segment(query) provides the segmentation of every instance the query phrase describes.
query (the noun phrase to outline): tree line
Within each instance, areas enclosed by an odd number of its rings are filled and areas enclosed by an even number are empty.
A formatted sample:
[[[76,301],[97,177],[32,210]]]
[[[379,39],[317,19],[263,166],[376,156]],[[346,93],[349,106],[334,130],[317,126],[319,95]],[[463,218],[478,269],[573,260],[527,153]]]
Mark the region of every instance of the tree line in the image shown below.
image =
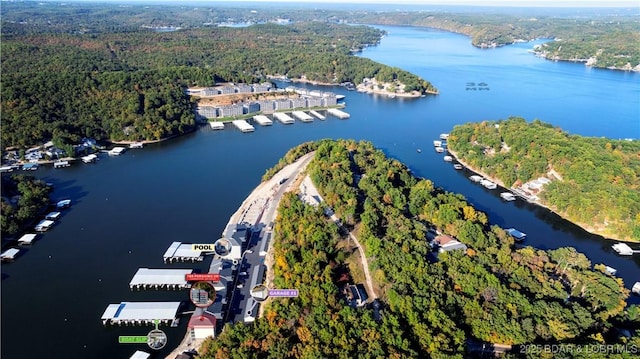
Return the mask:
[[[255,323],[227,325],[219,337],[208,341],[200,351],[207,358],[385,357],[470,357],[469,343],[524,344],[528,343],[621,344],[612,326],[639,328],[638,306],[625,307],[628,293],[621,280],[604,273],[603,265],[592,265],[591,261],[573,248],[542,250],[529,247],[515,247],[513,239],[498,227],[490,225],[488,217],[465,201],[463,196],[442,190],[426,179],[413,177],[402,163],[387,157],[369,142],[323,140],[289,152],[301,154],[312,148],[317,152],[307,170],[326,201],[356,234],[365,247],[374,281],[380,288],[381,316],[377,319],[372,308],[353,310],[341,300],[336,286],[337,274],[344,265],[345,254],[335,248],[342,239],[320,209],[304,204],[291,193],[281,203],[275,229],[275,263],[273,269],[277,286],[300,288],[300,297],[270,302]],[[426,237],[429,228],[457,237],[469,249],[440,254],[435,261]],[[640,344],[640,338],[636,333],[626,344]]]
[[[640,142],[570,135],[559,128],[538,120],[529,123],[521,117],[511,117],[505,120],[480,122],[455,126],[450,135],[449,145],[464,162],[501,181],[507,187],[517,186],[539,177],[549,177],[548,173],[558,173],[561,178],[546,185],[539,196],[545,204],[564,217],[598,234],[626,240],[640,241],[640,157]]]

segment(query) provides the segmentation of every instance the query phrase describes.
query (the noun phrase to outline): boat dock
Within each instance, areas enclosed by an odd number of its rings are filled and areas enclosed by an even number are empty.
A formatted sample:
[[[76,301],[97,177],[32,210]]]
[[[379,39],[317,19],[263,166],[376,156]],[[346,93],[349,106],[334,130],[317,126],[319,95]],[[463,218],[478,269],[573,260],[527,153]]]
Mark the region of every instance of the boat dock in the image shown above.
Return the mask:
[[[517,230],[518,229],[512,228],[510,228],[506,230],[509,235],[513,237],[516,241],[522,241],[526,238],[526,234]]]
[[[38,234],[24,234],[19,240],[18,238],[18,243],[21,245],[27,245],[32,244],[35,239],[37,235]]]
[[[293,111],[292,114],[293,116],[303,122],[313,122],[313,117],[302,111]]]
[[[231,123],[237,128],[242,132],[245,133],[256,131],[255,130],[254,126],[250,125],[246,120],[235,120]]]
[[[111,156],[116,156],[120,155],[126,151],[127,150],[123,147],[115,147],[107,152]]]
[[[266,116],[264,115],[257,115],[253,117],[254,121],[263,126],[269,126],[273,124],[273,121]]]
[[[0,254],[0,260],[5,261],[11,261],[15,260],[16,255],[18,254],[20,250],[15,248],[11,248]]]
[[[176,317],[182,302],[122,302],[118,304],[109,304],[105,310],[101,318],[104,325],[111,324],[153,325],[158,320],[161,324],[170,324],[173,326],[176,322]]]
[[[515,194],[514,196],[511,192],[502,192],[500,195],[501,198],[506,201],[512,201],[516,200]]]
[[[141,142],[133,142],[135,143],[131,143],[129,146],[130,149],[138,149],[143,148],[144,144]]]
[[[635,283],[632,288],[631,292],[637,295],[640,295],[640,282],[635,282]]]
[[[183,289],[190,288],[190,285],[187,281],[185,276],[192,273],[193,269],[159,269],[139,268],[132,279],[129,284],[130,289],[175,289]]]
[[[340,119],[346,119],[350,117],[350,114],[335,108],[331,108],[327,110],[327,114],[328,113]]]
[[[53,163],[54,168],[61,168],[68,167],[70,166],[70,162],[65,160],[60,160],[62,161],[57,161]]]
[[[310,114],[321,120],[325,120],[327,118],[318,112],[314,110],[312,110],[311,109]]]
[[[61,215],[61,212],[49,212],[45,217],[45,219],[49,220],[53,220],[54,221],[59,219]]]
[[[612,246],[612,247],[619,255],[630,256],[637,253],[640,253],[640,250],[633,250],[630,246],[625,243],[617,243],[613,245]]]
[[[98,156],[94,154],[92,154],[85,156],[81,157],[82,161],[85,163],[90,163],[95,162],[98,158]]]
[[[165,263],[182,262],[187,262],[189,261],[194,262],[203,260],[203,256],[202,251],[193,250],[192,244],[185,244],[181,242],[173,242],[167,250],[163,256],[164,261]]]
[[[138,350],[128,359],[148,359],[150,356],[150,354],[146,352]]]
[[[35,230],[39,232],[44,232],[48,230],[53,226],[54,222],[55,221],[49,220],[41,220],[34,228]]]
[[[225,127],[223,122],[214,121],[210,121],[209,123],[212,129],[215,130],[224,130]]]
[[[281,112],[277,112],[273,114],[274,118],[284,124],[292,124],[296,121],[295,120],[286,114]]]

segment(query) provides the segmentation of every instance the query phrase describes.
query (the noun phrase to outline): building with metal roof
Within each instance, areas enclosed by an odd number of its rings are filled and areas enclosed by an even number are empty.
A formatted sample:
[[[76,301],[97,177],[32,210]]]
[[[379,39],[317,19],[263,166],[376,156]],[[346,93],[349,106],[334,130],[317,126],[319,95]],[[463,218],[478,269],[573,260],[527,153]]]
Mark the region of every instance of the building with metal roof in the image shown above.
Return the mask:
[[[185,276],[192,273],[193,269],[159,269],[139,268],[130,282],[129,285],[131,289],[144,289],[148,288],[161,289],[183,289],[191,287],[187,281]]]

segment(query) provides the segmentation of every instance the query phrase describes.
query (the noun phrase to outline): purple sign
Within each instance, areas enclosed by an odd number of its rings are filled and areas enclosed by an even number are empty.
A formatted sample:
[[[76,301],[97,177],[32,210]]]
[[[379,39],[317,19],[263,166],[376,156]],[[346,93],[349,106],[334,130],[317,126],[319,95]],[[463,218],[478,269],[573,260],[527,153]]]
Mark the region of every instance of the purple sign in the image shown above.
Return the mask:
[[[272,297],[298,297],[298,290],[296,289],[270,289],[269,292],[269,296]]]

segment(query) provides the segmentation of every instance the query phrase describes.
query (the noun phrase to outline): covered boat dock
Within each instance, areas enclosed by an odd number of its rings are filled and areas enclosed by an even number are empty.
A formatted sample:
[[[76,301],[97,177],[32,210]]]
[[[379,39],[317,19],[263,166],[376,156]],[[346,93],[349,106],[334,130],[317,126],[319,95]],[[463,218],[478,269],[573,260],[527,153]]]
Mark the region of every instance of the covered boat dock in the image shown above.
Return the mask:
[[[182,302],[122,302],[118,304],[109,304],[101,318],[104,325],[113,324],[153,325],[156,320],[163,324],[171,324],[175,323],[177,314]]]
[[[193,269],[159,269],[139,268],[132,279],[129,284],[130,289],[146,289],[150,288],[159,289],[185,289],[190,287],[190,285],[187,281],[185,276],[192,273]]]
[[[169,247],[163,256],[165,263],[180,262],[184,262],[189,261],[194,262],[203,260],[203,256],[202,251],[198,251],[194,250],[192,244],[185,244],[181,242],[173,242]]]

